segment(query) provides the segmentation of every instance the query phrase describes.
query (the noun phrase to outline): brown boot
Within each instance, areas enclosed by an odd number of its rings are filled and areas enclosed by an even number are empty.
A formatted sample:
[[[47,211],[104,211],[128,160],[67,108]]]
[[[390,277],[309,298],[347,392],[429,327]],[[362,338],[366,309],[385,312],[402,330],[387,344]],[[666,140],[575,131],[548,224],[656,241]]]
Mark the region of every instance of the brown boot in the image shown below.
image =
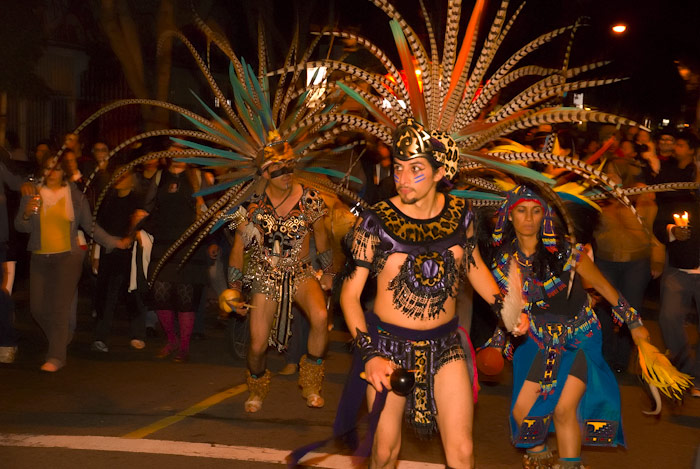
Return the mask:
[[[254,413],[260,410],[262,406],[262,403],[269,391],[270,386],[271,374],[268,369],[261,377],[255,378],[251,375],[250,371],[246,370],[248,390],[250,394],[244,405],[246,412]]]
[[[526,453],[523,457],[522,465],[523,469],[552,469],[554,464],[556,460],[551,450],[547,449],[543,451],[538,453]]]
[[[322,384],[325,372],[323,360],[319,360],[320,364],[308,361],[306,354],[301,359],[299,365],[299,376],[298,383],[302,390],[302,397],[307,401],[307,406],[317,408],[323,407],[325,402],[321,394]]]

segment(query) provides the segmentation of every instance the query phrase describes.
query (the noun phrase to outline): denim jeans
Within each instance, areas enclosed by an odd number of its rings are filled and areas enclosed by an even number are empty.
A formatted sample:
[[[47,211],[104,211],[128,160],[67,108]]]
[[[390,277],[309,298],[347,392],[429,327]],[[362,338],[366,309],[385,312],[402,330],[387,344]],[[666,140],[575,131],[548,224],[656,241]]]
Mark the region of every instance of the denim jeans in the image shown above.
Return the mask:
[[[646,288],[651,278],[650,265],[649,259],[644,259],[626,262],[614,262],[597,258],[596,263],[601,272],[606,278],[620,293],[640,314]],[[628,365],[632,347],[632,340],[627,326],[620,327],[616,333],[609,307],[603,308],[604,312],[598,315],[601,325],[603,336],[603,355],[610,366],[614,369],[626,370]]]
[[[696,377],[695,385],[699,386],[700,368],[700,339],[698,342],[694,359],[692,358],[690,342],[684,329],[686,316],[691,310],[693,299],[697,310],[700,316],[700,274],[690,274],[667,265],[662,278],[661,289],[661,304],[659,322],[665,343],[670,352],[672,361],[677,368],[682,371]]]

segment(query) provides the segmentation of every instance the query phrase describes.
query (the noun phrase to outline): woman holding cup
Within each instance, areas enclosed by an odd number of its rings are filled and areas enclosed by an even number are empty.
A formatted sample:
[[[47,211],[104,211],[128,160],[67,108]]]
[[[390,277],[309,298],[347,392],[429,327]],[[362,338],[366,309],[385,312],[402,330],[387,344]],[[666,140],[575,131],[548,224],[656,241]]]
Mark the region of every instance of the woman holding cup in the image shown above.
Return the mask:
[[[42,181],[35,189],[35,194],[23,195],[15,222],[16,230],[30,234],[27,250],[32,252],[30,264],[30,312],[48,339],[48,351],[46,361],[40,369],[49,372],[57,371],[66,364],[66,349],[72,338],[72,332],[70,326],[71,304],[76,294],[85,252],[78,244],[78,227],[88,233],[92,231],[92,216],[87,200],[74,184],[67,181],[65,168],[58,156],[46,155],[41,164]],[[131,241],[110,236],[97,224],[94,228],[94,239],[109,250],[116,247],[127,248]]]

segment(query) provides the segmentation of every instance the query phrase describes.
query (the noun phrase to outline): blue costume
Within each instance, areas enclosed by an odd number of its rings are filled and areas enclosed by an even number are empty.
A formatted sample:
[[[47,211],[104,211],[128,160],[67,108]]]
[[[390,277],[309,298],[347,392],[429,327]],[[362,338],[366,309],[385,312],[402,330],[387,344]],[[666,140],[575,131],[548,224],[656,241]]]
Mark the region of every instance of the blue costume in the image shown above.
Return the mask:
[[[547,275],[547,281],[542,282],[534,278],[531,259],[524,256],[517,248],[516,239],[510,249],[504,249],[492,265],[492,271],[502,290],[507,288],[507,271],[510,265],[517,265],[520,270],[530,323],[527,339],[515,351],[513,358],[513,390],[510,421],[512,439],[516,447],[533,447],[544,443],[550,431],[555,431],[552,416],[568,376],[574,375],[586,383],[586,390],[579,404],[577,416],[583,427],[583,444],[605,446],[625,445],[621,423],[619,390],[614,375],[602,357],[602,339],[600,324],[591,307],[589,299],[578,276],[574,280],[571,292],[567,298],[567,286],[572,269],[581,254],[581,245],[565,246],[563,255],[566,259],[561,276]],[[541,392],[519,428],[512,415],[512,410],[525,380],[541,384]],[[513,257],[518,264],[509,263]]]

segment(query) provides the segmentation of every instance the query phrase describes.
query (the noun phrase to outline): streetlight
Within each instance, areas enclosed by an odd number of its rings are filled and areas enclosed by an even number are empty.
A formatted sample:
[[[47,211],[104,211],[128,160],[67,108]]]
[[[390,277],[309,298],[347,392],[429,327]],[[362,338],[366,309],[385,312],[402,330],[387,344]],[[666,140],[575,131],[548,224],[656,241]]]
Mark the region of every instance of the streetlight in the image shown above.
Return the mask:
[[[626,25],[622,23],[617,23],[619,24],[616,24],[611,28],[614,33],[617,34],[621,34],[625,32],[627,28],[627,26]]]

